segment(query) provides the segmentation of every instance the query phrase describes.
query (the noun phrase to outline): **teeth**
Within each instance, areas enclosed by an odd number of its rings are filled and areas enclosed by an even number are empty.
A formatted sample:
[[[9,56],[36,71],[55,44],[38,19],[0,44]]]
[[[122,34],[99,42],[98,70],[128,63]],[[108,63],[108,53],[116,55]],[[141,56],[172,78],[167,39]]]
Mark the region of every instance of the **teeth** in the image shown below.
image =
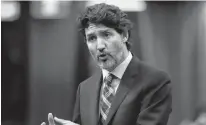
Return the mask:
[[[106,56],[106,54],[101,54],[100,57],[102,57]]]

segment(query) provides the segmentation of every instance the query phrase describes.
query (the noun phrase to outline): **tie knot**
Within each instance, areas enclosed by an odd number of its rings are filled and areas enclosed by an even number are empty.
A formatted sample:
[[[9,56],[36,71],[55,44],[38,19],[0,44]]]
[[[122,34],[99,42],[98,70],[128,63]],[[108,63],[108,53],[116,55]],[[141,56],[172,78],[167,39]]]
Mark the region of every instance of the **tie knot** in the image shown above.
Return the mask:
[[[109,86],[111,84],[113,79],[115,76],[113,74],[109,73],[109,74],[106,78],[105,76],[104,82],[106,82]]]

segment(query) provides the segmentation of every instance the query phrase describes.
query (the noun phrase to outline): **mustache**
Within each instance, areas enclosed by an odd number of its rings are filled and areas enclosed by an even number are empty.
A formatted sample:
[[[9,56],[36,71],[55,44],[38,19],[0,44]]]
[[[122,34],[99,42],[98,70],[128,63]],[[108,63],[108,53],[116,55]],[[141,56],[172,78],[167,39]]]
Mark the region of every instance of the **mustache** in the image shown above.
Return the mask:
[[[95,55],[98,57],[106,55],[110,55],[110,53],[106,52],[99,52]]]

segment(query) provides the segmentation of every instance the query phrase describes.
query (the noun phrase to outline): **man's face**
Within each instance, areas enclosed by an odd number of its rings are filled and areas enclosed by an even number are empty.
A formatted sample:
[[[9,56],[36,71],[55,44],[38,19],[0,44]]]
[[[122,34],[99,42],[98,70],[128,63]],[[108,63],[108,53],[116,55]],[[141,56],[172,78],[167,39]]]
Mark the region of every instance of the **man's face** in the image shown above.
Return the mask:
[[[125,59],[127,55],[128,51],[126,47],[126,43],[125,37],[121,34],[118,33],[115,29],[107,27],[103,25],[99,24],[90,24],[88,28],[85,29],[86,41],[88,48],[92,56],[97,63],[100,67],[109,71],[111,71]]]

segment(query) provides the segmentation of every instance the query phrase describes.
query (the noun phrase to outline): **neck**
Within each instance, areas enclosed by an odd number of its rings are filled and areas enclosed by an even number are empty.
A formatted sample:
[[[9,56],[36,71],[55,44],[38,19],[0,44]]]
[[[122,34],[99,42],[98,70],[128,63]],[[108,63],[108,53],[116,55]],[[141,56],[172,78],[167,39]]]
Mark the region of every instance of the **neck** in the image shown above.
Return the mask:
[[[121,53],[119,59],[121,59],[117,62],[119,63],[116,63],[116,65],[109,69],[106,69],[110,72],[113,71],[116,67],[122,63],[128,56],[129,54],[129,52],[126,48],[126,50],[122,52],[122,55]]]
[[[123,54],[121,59],[119,63],[116,67],[120,64],[128,57],[129,53],[129,51],[127,49]]]

